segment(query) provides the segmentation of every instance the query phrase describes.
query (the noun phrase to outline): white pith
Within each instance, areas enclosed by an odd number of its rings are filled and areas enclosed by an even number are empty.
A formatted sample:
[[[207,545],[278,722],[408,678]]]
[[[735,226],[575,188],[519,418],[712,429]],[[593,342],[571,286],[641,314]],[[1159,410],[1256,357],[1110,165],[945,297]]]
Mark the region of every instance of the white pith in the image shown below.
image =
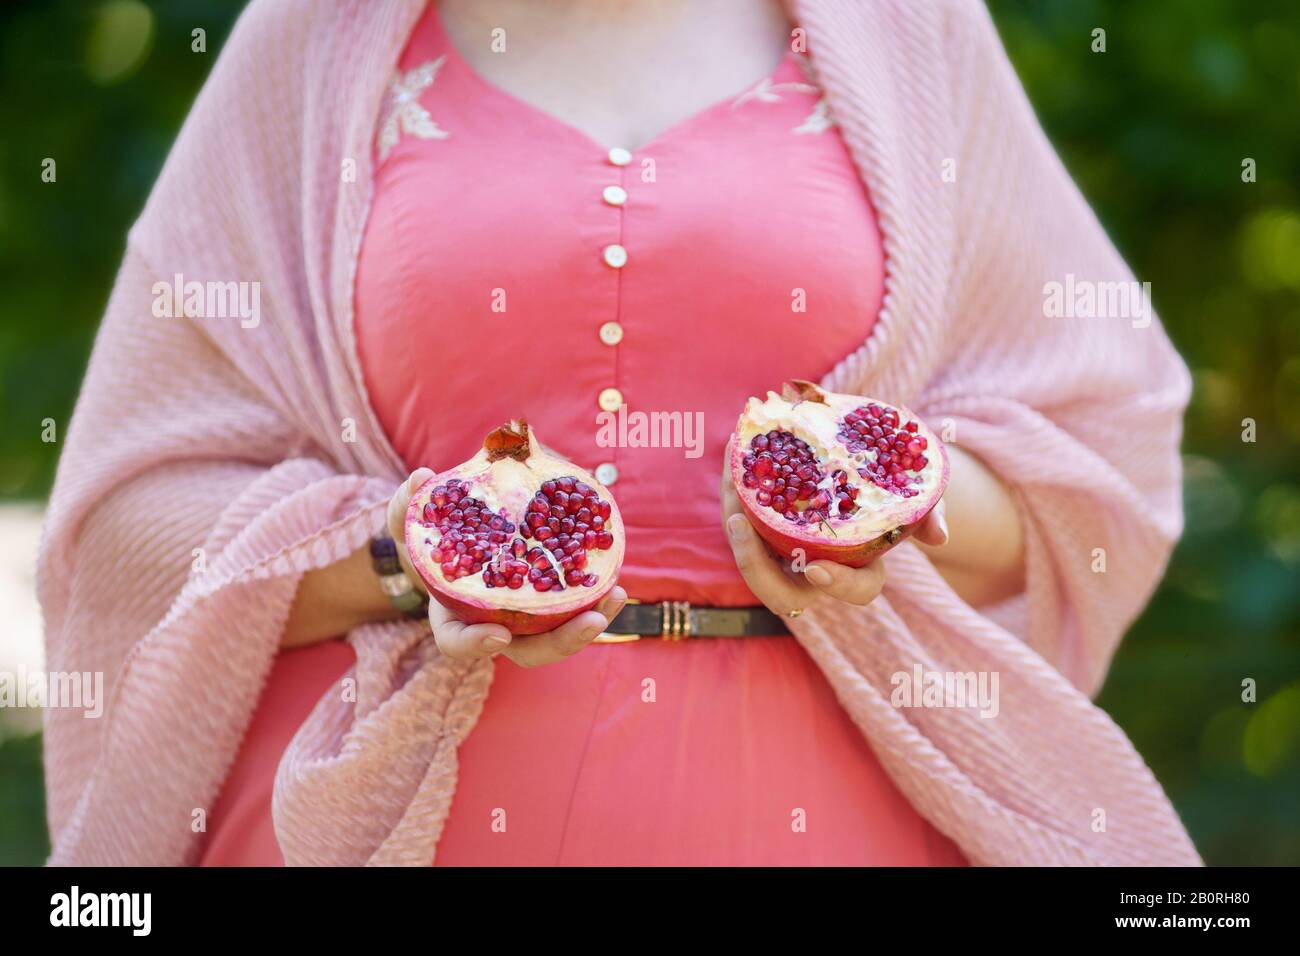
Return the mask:
[[[454,479],[469,484],[468,495],[481,501],[497,514],[503,507],[510,521],[516,525],[516,532],[504,543],[489,551],[488,565],[500,551],[508,551],[524,520],[525,509],[543,482],[569,475],[590,486],[600,499],[610,504],[611,512],[603,527],[614,535],[612,548],[586,551],[588,562],[582,573],[597,575],[597,584],[590,586],[564,584],[564,574],[550,550],[543,548],[551,562],[560,586],[540,593],[526,580],[522,588],[486,587],[482,571],[449,581],[443,574],[436,551],[441,535],[436,526],[415,525],[407,529],[408,546],[416,563],[426,575],[435,578],[443,592],[477,604],[516,611],[552,610],[570,602],[580,602],[600,593],[620,567],[625,544],[620,516],[610,492],[588,473],[569,462],[544,454],[530,437],[532,451],[525,462],[506,457],[492,463],[484,450],[464,465],[438,476],[420,488],[412,504],[412,514],[421,514],[434,488]],[[529,550],[542,545],[533,538],[525,538]]]
[[[765,400],[750,397],[738,427],[738,440],[743,452],[752,453],[750,442],[756,436],[773,430],[790,432],[808,444],[826,475],[817,485],[831,493],[832,502],[828,521],[816,524],[795,524],[770,508],[754,504],[763,520],[775,528],[833,540],[842,539],[856,540],[872,538],[918,519],[933,502],[936,490],[943,479],[943,455],[938,437],[919,419],[900,409],[900,426],[907,421],[917,421],[917,435],[927,439],[927,464],[921,472],[907,472],[913,477],[918,494],[910,499],[894,494],[858,474],[858,467],[875,461],[873,451],[850,453],[838,435],[843,416],[871,402],[860,397],[824,393],[825,403],[813,401],[790,402],[772,391]],[[851,516],[840,516],[835,509],[833,474],[837,470],[843,470],[859,491],[856,501],[859,510]],[[740,489],[752,497],[754,489]]]

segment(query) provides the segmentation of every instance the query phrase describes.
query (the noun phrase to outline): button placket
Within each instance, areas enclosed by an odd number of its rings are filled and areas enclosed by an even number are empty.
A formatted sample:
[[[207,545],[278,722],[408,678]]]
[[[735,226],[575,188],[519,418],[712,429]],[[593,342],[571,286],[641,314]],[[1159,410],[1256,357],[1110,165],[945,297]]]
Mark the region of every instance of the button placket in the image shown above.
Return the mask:
[[[617,172],[617,180],[603,187],[600,199],[619,216],[619,237],[622,238],[622,212],[629,198],[628,190],[622,185],[622,169],[632,162],[632,152],[619,147],[609,149],[606,159]],[[597,397],[598,408],[607,413],[617,413],[626,402],[620,389],[611,386],[603,389]],[[616,270],[622,269],[628,262],[628,251],[620,241],[606,245],[602,250],[602,257],[607,266]],[[617,346],[624,338],[624,330],[618,321],[617,317],[600,325],[598,335],[602,343],[611,347]],[[606,461],[597,465],[595,471],[596,479],[606,486],[613,484],[618,478],[618,467],[612,462]]]

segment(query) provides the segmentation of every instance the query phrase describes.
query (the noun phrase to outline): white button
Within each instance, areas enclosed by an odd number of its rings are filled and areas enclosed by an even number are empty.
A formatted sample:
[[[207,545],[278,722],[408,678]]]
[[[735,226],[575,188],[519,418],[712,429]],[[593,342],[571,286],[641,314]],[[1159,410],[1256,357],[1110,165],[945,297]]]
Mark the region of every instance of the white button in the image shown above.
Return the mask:
[[[602,342],[607,345],[612,346],[617,344],[622,340],[624,333],[621,325],[617,322],[610,321],[603,324],[599,330],[599,336]]]
[[[598,406],[603,410],[607,412],[614,412],[618,410],[620,406],[624,404],[624,399],[621,391],[616,388],[610,387],[602,390],[598,396]]]
[[[611,463],[601,463],[596,468],[594,474],[596,478],[602,485],[609,486],[616,482],[618,477],[618,471],[615,465]]]
[[[628,259],[628,254],[626,250],[622,245],[616,244],[610,244],[603,249],[603,257],[606,264],[614,268],[622,268],[626,263]]]
[[[615,185],[611,185],[604,188],[603,193],[603,199],[608,205],[615,206],[620,206],[624,205],[628,198],[627,191],[620,186]]]
[[[610,163],[616,166],[626,166],[632,161],[632,154],[627,150],[620,147],[614,147],[609,150],[608,155],[608,159]]]

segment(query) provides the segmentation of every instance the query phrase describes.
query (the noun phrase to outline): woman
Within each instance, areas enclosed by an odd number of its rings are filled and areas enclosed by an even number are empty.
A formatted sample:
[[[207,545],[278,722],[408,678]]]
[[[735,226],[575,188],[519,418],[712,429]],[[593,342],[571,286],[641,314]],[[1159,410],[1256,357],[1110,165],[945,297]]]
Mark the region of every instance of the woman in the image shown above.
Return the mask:
[[[40,573],[52,669],[105,671],[113,699],[102,727],[50,712],[46,737],[54,863],[813,863],[905,864],[1198,863],[1195,851],[1159,787],[1121,732],[1090,703],[1125,627],[1149,596],[1179,529],[1177,442],[1188,377],[1156,322],[1052,318],[1043,303],[1047,282],[1132,279],[1041,135],[982,7],[973,0],[912,4],[900,0],[631,5],[394,0],[381,3],[254,3],[239,22],[131,237],[56,482]],[[380,590],[370,551],[423,476],[468,457],[485,431],[522,411],[558,452],[610,479],[628,527],[622,584],[600,606],[549,634],[520,638],[491,625],[465,626],[434,603],[426,626],[404,620]],[[952,437],[954,468],[944,507],[918,536],[866,570],[817,563],[793,576],[765,550],[724,489],[718,527],[718,459],[742,400],[792,376],[904,401]],[[627,598],[773,611],[794,634],[592,645]],[[704,455],[596,446],[596,406],[704,412]],[[997,713],[893,705],[891,690],[913,670],[996,676]],[[259,321],[233,321],[198,307],[170,320],[150,306],[155,282],[258,282]]]

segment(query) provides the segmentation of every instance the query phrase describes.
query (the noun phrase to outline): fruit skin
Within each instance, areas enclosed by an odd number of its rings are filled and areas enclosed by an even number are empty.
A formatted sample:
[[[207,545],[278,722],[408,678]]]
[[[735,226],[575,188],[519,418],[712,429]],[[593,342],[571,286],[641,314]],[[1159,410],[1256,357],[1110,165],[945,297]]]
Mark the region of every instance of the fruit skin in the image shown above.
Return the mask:
[[[740,438],[746,415],[742,413],[728,443],[727,453],[732,479],[741,507],[754,529],[773,550],[787,559],[793,558],[796,550],[802,549],[804,561],[826,560],[853,568],[863,568],[914,533],[923,520],[938,503],[947,484],[950,467],[946,451],[937,440],[931,444],[941,473],[936,490],[930,499],[916,499],[916,506],[910,511],[904,511],[894,527],[870,539],[839,542],[811,534],[786,521],[769,508],[758,505],[750,492],[742,486],[743,460],[746,450]],[[826,393],[812,383],[796,380],[783,385],[783,397],[793,404],[803,401],[825,402]],[[854,397],[858,404],[867,404],[878,400],[865,397]],[[909,415],[908,409],[889,403],[882,403]]]
[[[551,631],[600,603],[614,586],[617,578],[612,578],[602,587],[583,589],[581,601],[573,601],[539,612],[486,606],[474,601],[463,600],[447,590],[441,583],[435,585],[421,574],[433,597],[443,606],[452,612],[456,618],[466,623],[491,623],[503,625],[515,636],[527,636]]]
[[[616,584],[625,544],[621,518],[611,492],[591,475],[572,463],[546,455],[524,420],[516,420],[496,429],[485,438],[484,449],[470,461],[435,475],[420,485],[412,495],[405,518],[405,538],[412,565],[433,598],[465,623],[493,623],[503,625],[515,636],[527,636],[551,631],[600,603]],[[529,609],[504,607],[497,603],[461,593],[420,557],[424,552],[421,537],[429,532],[423,521],[423,510],[433,488],[454,479],[464,480],[465,473],[480,473],[489,463],[506,458],[521,462],[546,460],[552,469],[575,476],[592,487],[611,508],[611,519],[605,526],[615,532],[613,571],[604,582],[593,587],[574,588],[553,592],[557,596]],[[504,591],[496,597],[508,601],[512,592]],[[526,502],[534,489],[520,499]]]

